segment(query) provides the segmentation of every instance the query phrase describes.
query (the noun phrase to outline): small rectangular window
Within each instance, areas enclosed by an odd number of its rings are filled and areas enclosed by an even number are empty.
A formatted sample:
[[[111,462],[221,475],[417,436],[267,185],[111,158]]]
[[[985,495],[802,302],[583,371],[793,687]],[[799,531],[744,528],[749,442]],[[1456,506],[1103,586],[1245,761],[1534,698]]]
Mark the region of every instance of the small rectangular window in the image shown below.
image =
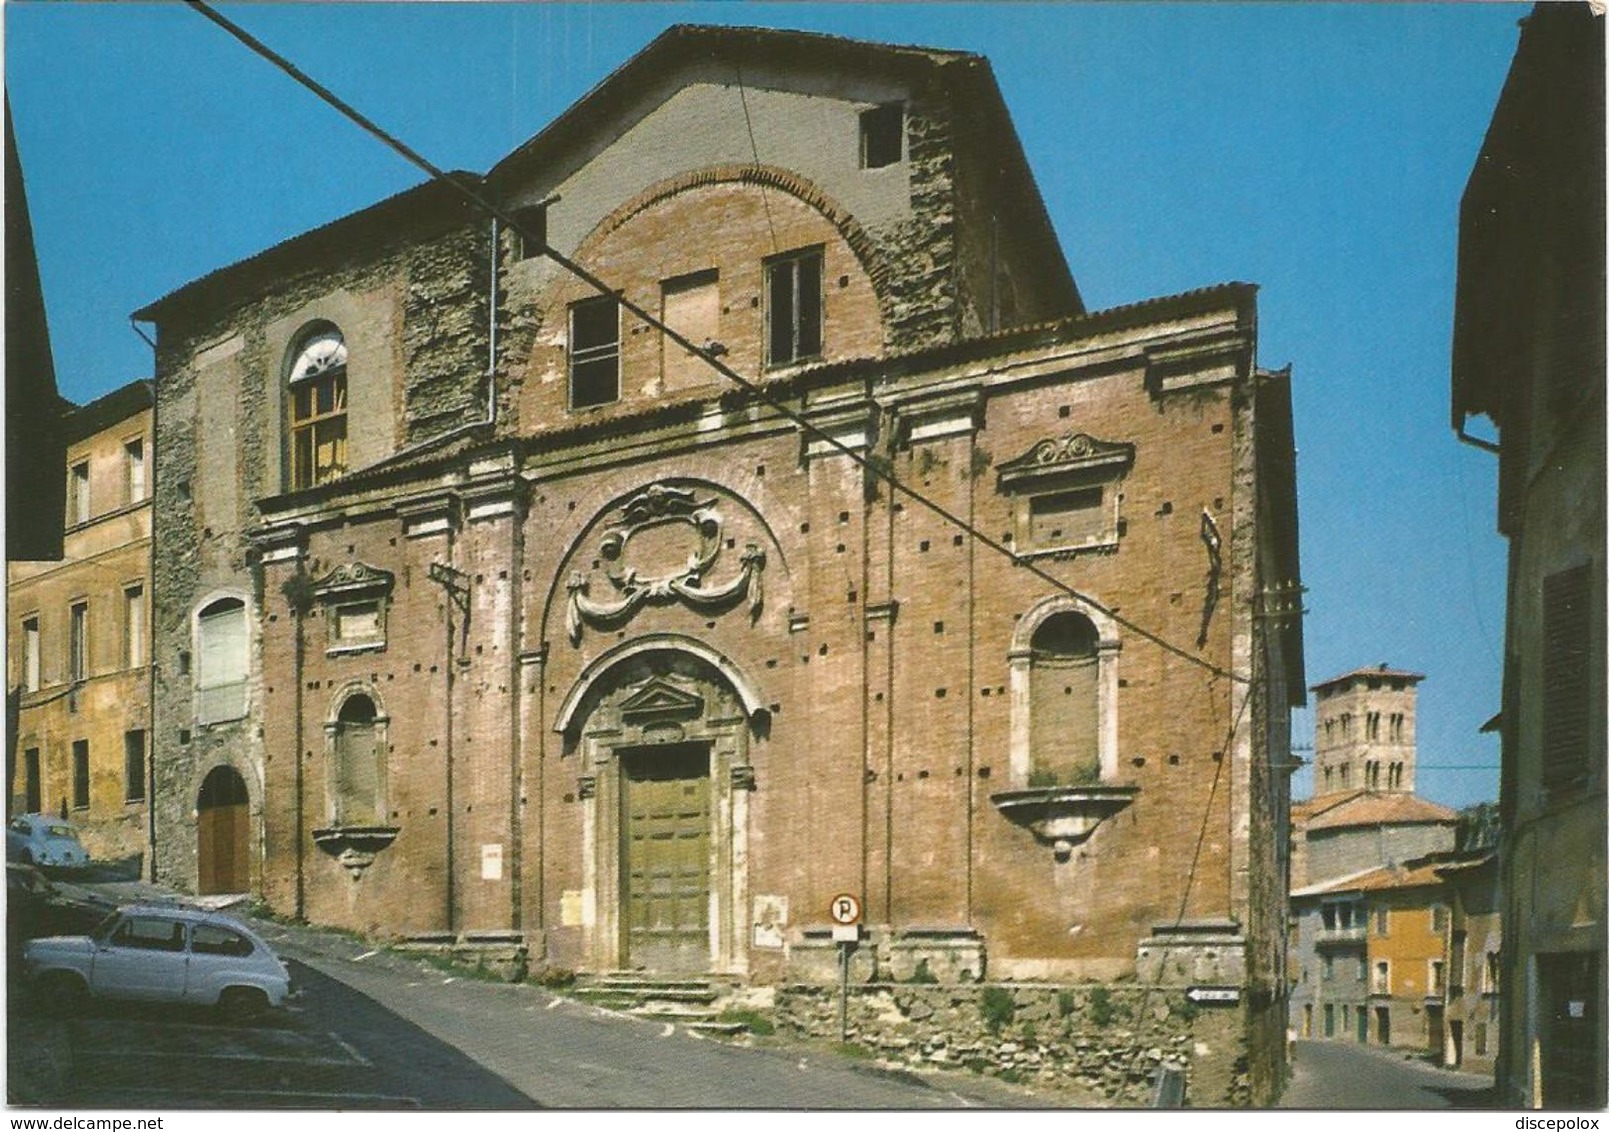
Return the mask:
[[[68,525],[73,526],[88,521],[91,516],[90,507],[90,472],[88,460],[73,465],[70,470],[70,480],[68,498]]]
[[[41,680],[40,661],[40,625],[38,617],[30,617],[23,622],[23,648],[21,680],[25,693],[39,690]]]
[[[145,638],[146,630],[145,598],[143,584],[126,587],[124,594],[124,621],[123,628],[124,654],[123,659],[125,668],[137,668],[145,665],[146,655]]]
[[[822,287],[823,251],[818,248],[793,253],[768,261],[765,266],[767,302],[767,365],[778,366],[818,357],[822,352]]]
[[[1378,908],[1375,912],[1375,934],[1379,936],[1384,936],[1389,934],[1389,910],[1385,908]]]
[[[1390,970],[1389,961],[1383,960],[1377,962],[1375,966],[1373,983],[1371,987],[1371,993],[1378,994],[1390,994]]]
[[[885,167],[900,162],[903,157],[904,123],[904,103],[891,102],[863,111],[860,115],[860,158],[862,167],[869,169]]]
[[[42,808],[42,787],[40,750],[36,748],[28,748],[24,754],[25,808],[28,813],[39,813]]]
[[[514,210],[510,215],[515,224],[514,237],[515,259],[521,261],[537,257],[545,251],[547,240],[547,217],[548,205],[544,203]]]
[[[604,296],[577,302],[570,307],[570,405],[572,409],[588,408],[618,401],[620,392],[620,310],[618,301],[614,297]]]
[[[1446,906],[1437,904],[1431,908],[1431,925],[1432,931],[1439,934],[1445,931],[1447,926],[1447,916],[1448,910]]]
[[[146,798],[146,783],[145,730],[133,730],[125,732],[125,802],[140,802]]]
[[[87,809],[90,804],[90,774],[89,745],[87,740],[75,740],[72,744],[72,781],[73,807],[80,810]]]
[[[69,680],[74,683],[79,683],[86,679],[89,671],[88,614],[88,605],[85,601],[71,605],[70,612],[69,656],[68,660]]]
[[[144,501],[146,495],[146,473],[144,443],[143,438],[135,438],[126,442],[124,446],[125,474],[127,501],[130,505]]]

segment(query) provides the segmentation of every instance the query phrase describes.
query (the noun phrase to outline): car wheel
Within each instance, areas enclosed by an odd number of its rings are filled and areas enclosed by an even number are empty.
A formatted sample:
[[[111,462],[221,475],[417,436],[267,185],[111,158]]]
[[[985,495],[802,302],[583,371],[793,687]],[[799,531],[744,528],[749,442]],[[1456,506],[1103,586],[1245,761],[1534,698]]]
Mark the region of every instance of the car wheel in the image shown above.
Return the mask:
[[[79,1011],[87,995],[87,988],[82,978],[75,974],[63,971],[53,971],[42,976],[38,985],[39,998],[46,1009],[52,1014],[69,1015]]]
[[[247,987],[233,987],[225,989],[221,994],[218,1003],[218,1010],[223,1019],[233,1024],[246,1024],[261,1016],[268,1008],[267,996],[259,989]]]

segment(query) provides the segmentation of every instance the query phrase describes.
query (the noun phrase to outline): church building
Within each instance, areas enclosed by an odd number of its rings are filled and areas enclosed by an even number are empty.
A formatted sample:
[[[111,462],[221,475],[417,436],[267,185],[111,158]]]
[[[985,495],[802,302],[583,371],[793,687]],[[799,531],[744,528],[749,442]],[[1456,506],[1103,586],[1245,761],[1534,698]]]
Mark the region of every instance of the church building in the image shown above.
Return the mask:
[[[1230,282],[1096,312],[1085,309],[986,59],[767,29],[673,27],[492,170],[425,184],[191,282],[137,313],[157,327],[154,761],[159,876],[199,891],[251,891],[283,915],[394,937],[491,933],[521,940],[537,962],[588,972],[708,973],[764,984],[831,973],[834,898],[857,898],[864,975],[905,979],[920,967],[944,981],[1148,979],[1231,988],[1258,1039],[1282,1046],[1290,708],[1304,699],[1290,374],[1258,366],[1256,287]],[[501,221],[476,208],[457,185],[497,202]]]

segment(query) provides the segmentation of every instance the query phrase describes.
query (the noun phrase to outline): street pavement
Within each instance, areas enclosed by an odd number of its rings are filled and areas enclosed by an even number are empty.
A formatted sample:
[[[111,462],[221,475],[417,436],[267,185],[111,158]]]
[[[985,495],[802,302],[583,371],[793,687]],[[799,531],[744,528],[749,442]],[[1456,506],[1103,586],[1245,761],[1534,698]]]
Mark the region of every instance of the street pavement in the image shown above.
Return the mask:
[[[1355,1109],[1401,1110],[1492,1108],[1494,1083],[1490,1077],[1446,1070],[1433,1065],[1403,1050],[1341,1042],[1297,1041],[1294,1048],[1293,1077],[1277,1107],[1288,1109],[1348,1110]]]
[[[738,1109],[888,1109],[1051,1108],[1072,1104],[1070,1098],[956,1070],[917,1074],[842,1055],[829,1047],[783,1043],[747,1046],[699,1035],[673,1023],[647,1020],[593,1006],[534,986],[481,979],[337,932],[259,920],[255,926],[288,963],[303,994],[290,1009],[249,1027],[225,1025],[209,1011],[95,1003],[71,1018],[51,1018],[14,992],[8,1002],[8,1098],[13,1104],[167,1109],[514,1110],[539,1108]]]

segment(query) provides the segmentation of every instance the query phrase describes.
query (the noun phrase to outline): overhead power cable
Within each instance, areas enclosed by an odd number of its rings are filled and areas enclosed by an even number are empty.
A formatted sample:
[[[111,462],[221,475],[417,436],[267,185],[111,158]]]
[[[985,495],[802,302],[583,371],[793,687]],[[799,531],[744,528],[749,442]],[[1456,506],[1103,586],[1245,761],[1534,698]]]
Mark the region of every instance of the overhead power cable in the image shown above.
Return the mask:
[[[529,247],[539,246],[554,263],[604,296],[614,298],[622,308],[699,358],[712,369],[828,447],[845,456],[896,491],[1052,587],[1112,619],[1116,624],[1206,672],[1248,685],[1250,678],[1215,664],[1122,616],[1118,611],[1063,582],[1029,560],[1024,559],[959,516],[896,479],[893,473],[843,443],[767,392],[759,384],[741,374],[599,278],[546,243],[542,235],[529,232],[514,216],[392,135],[285,58],[201,0],[185,0],[188,5],[254,52],[281,70],[368,133],[436,180],[449,184],[471,202],[527,241]]]

